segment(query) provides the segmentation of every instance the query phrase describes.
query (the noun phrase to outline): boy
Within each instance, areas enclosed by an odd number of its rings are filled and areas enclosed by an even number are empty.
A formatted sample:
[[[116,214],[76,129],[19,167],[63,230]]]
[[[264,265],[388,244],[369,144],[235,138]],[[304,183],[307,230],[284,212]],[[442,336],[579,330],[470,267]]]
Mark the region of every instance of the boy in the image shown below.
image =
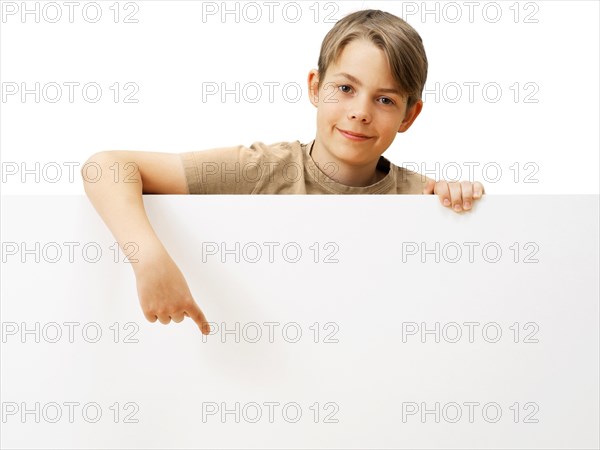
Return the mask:
[[[140,261],[133,265],[140,302],[147,321],[180,322],[187,316],[194,320],[205,335],[211,332],[206,318],[194,300],[182,274],[152,229],[143,206],[141,194],[437,194],[444,205],[459,211],[471,209],[472,202],[483,195],[483,186],[478,182],[438,182],[396,166],[382,156],[398,133],[407,131],[421,111],[423,104],[421,97],[427,74],[428,64],[420,36],[403,20],[391,14],[376,10],[362,10],[349,15],[339,21],[325,37],[318,62],[318,70],[309,71],[308,84],[311,103],[317,108],[317,136],[311,143],[287,142],[267,145],[257,141],[249,147],[239,146],[176,154],[149,152],[114,151],[96,153],[86,161],[98,164],[102,170],[100,180],[93,183],[84,180],[85,192],[123,249],[126,242],[136,242],[140,248],[135,257]],[[136,172],[115,183],[110,168],[119,163],[128,175],[133,167]]]

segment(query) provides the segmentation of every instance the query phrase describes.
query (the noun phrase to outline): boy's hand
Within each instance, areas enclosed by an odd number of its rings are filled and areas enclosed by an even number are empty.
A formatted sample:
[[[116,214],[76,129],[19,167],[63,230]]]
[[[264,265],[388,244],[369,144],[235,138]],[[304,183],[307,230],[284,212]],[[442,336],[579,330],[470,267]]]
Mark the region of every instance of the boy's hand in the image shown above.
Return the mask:
[[[468,181],[456,182],[447,182],[443,180],[436,182],[429,180],[422,194],[429,195],[434,194],[439,196],[440,201],[443,206],[450,207],[457,212],[472,209],[473,201],[480,199],[485,192],[483,185],[479,182],[472,183]]]
[[[203,313],[194,300],[182,273],[168,254],[157,256],[136,272],[137,289],[140,303],[146,319],[153,323],[157,320],[164,324],[168,324],[172,320],[177,323],[182,321],[186,315],[194,320],[203,334],[210,334],[210,327]]]

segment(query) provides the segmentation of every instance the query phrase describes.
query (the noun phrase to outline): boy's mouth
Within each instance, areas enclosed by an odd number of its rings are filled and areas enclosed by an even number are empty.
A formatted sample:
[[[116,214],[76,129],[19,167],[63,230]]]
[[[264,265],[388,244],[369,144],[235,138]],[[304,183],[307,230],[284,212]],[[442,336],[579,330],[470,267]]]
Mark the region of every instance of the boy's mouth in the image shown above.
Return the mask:
[[[371,137],[360,133],[356,133],[349,131],[344,130],[337,128],[336,128],[343,136],[351,140],[356,141],[364,141],[370,139]]]

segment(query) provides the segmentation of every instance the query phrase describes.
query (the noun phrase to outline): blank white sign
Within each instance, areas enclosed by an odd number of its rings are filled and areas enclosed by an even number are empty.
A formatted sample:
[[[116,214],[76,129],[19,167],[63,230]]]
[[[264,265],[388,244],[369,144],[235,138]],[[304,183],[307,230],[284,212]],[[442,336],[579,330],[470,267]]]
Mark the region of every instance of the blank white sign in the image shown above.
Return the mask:
[[[485,196],[470,213],[458,214],[442,207],[434,196],[143,196],[148,215],[162,241],[186,277],[194,297],[213,325],[213,334],[204,338],[190,319],[168,325],[146,322],[138,302],[134,274],[86,196],[11,196],[2,198],[2,301],[1,446],[9,448],[598,448],[598,195],[573,196]]]

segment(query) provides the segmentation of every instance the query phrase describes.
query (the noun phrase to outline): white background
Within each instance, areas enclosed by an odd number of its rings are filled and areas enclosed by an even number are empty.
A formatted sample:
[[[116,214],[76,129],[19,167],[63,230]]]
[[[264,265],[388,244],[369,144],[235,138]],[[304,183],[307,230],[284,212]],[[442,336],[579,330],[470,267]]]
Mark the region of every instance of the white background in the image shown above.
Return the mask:
[[[489,194],[598,194],[598,103],[599,7],[596,1],[479,2],[470,10],[467,2],[298,2],[297,8],[285,2],[275,2],[271,24],[267,3],[227,2],[227,8],[240,11],[221,18],[222,3],[144,1],[115,3],[100,1],[101,17],[95,24],[85,19],[94,20],[96,10],[84,1],[74,8],[73,23],[69,23],[69,9],[61,1],[50,7],[44,2],[24,2],[30,10],[39,9],[39,24],[34,13],[21,18],[22,2],[4,2],[0,36],[1,76],[4,95],[13,83],[31,89],[39,82],[41,91],[52,82],[63,87],[62,98],[54,104],[41,97],[38,104],[30,94],[23,103],[19,95],[8,95],[1,104],[0,135],[4,194],[82,194],[83,190],[77,169],[72,183],[65,162],[80,166],[96,151],[116,149],[179,152],[242,144],[299,140],[306,143],[315,137],[316,111],[306,96],[307,71],[316,67],[321,41],[336,19],[363,7],[378,8],[403,16],[423,37],[430,65],[425,108],[409,132],[400,135],[384,155],[398,165],[417,165],[422,171],[440,169],[427,175],[453,180],[457,164],[463,180],[469,178],[468,164],[480,163],[473,176],[484,183]],[[230,95],[222,103],[219,94],[202,99],[204,83],[224,83],[231,89],[240,82],[240,102]],[[87,83],[99,83],[103,94],[97,103],[85,102],[80,88]],[[482,86],[496,82],[503,92],[495,104],[483,97]],[[297,102],[286,101],[281,86],[292,82],[302,87]],[[31,174],[21,183],[22,162],[31,168],[39,161],[39,184]],[[255,98],[256,90],[242,91],[251,82],[262,87],[262,99],[253,104],[243,98]],[[135,82],[137,103],[124,103],[123,96],[134,91],[124,84]],[[66,82],[80,83],[70,104]],[[266,83],[280,83],[270,103]],[[471,103],[466,83],[479,83]],[[462,99],[453,103],[456,85],[462,86]],[[119,83],[120,100],[114,103],[114,83]],[[519,100],[515,103],[515,83],[519,83]],[[54,98],[55,90],[48,87],[47,98]],[[59,11],[62,16],[56,23],[49,23]],[[528,94],[538,103],[524,103]],[[114,23],[114,10],[119,9],[118,23]],[[293,22],[297,9],[302,13],[297,22]],[[262,18],[250,24],[259,10]],[[438,99],[433,93],[438,85],[441,92]],[[503,173],[497,178],[495,167],[500,167]],[[123,23],[128,16],[138,23]],[[18,175],[7,174],[17,166]],[[493,88],[485,92],[493,99]],[[480,170],[488,163],[489,173]],[[287,94],[295,97],[294,87]],[[64,169],[58,174],[56,164]]]
[[[80,164],[97,151],[119,149],[178,152],[241,144],[314,139],[315,110],[304,95],[308,70],[316,67],[321,40],[333,24],[322,22],[331,5],[301,2],[302,19],[293,24],[281,18],[282,1],[271,24],[266,7],[258,24],[203,16],[200,1],[119,3],[119,23],[114,23],[112,1],[100,3],[103,16],[96,24],[83,20],[81,2],[70,24],[66,6],[58,23],[4,14],[0,23],[0,76],[4,95],[12,84],[98,83],[104,91],[98,103],[85,102],[78,88],[71,104],[65,90],[59,103],[9,96],[0,103],[0,144],[3,167],[2,242],[26,243],[27,248],[52,242],[94,242],[103,245],[105,257],[97,264],[22,260],[2,254],[2,322],[99,322],[108,338],[111,323],[136,322],[140,342],[132,347],[84,342],[27,344],[11,338],[2,345],[2,402],[100,402],[105,413],[102,423],[22,423],[18,417],[2,425],[2,446],[74,448],[93,447],[279,447],[286,445],[313,447],[598,448],[598,2],[498,2],[503,17],[491,24],[492,2],[481,2],[470,24],[465,2],[457,2],[464,18],[452,24],[454,10],[438,2],[439,15],[405,17],[422,34],[430,63],[428,90],[451,83],[499,83],[504,93],[497,103],[486,102],[477,89],[473,104],[465,97],[456,103],[428,94],[423,112],[409,132],[399,136],[385,155],[395,163],[497,163],[504,171],[498,183],[484,182],[488,194],[556,194],[551,196],[488,196],[477,203],[472,213],[459,215],[441,207],[435,198],[404,196],[216,197],[144,196],[151,224],[187,278],[192,293],[211,321],[339,322],[343,339],[338,347],[222,345],[215,339],[205,346],[192,321],[166,326],[144,320],[138,303],[133,271],[106,249],[115,241],[83,193],[77,168],[70,182],[65,163]],[[201,401],[300,401],[305,412],[312,402],[337,401],[341,406],[340,427],[333,429],[304,422],[298,426],[199,423],[198,409]],[[199,250],[204,241],[255,241],[338,242],[340,264],[237,264],[203,263]],[[476,344],[399,344],[398,324],[401,320],[433,322],[499,322],[508,337],[496,346],[479,340]],[[505,414],[501,423],[409,423],[399,429],[398,405],[403,401],[501,403]],[[501,242],[506,254],[500,263],[403,263],[398,253],[403,242]],[[285,102],[279,89],[272,104],[265,96],[257,103],[215,97],[202,102],[203,83],[298,83],[304,89],[297,103]],[[340,2],[335,19],[367,5],[401,15],[423,2]],[[537,322],[540,342],[532,345],[511,343],[507,327],[514,323]],[[112,423],[108,407],[113,403],[138,402],[139,424]],[[514,423],[507,408],[515,402],[537,402],[539,424]],[[539,264],[513,264],[508,246],[533,242],[539,246]],[[40,182],[7,175],[6,168],[40,165]],[[524,88],[516,104],[509,86],[535,83],[537,103],[523,103]],[[123,103],[124,83],[136,83],[138,103]],[[66,167],[56,184],[48,182],[53,164]],[[534,183],[523,183],[527,164],[535,168]],[[121,98],[115,104],[110,87],[119,82]],[[136,10],[137,23],[122,23],[126,13]],[[510,168],[516,162],[521,170],[517,183]]]

